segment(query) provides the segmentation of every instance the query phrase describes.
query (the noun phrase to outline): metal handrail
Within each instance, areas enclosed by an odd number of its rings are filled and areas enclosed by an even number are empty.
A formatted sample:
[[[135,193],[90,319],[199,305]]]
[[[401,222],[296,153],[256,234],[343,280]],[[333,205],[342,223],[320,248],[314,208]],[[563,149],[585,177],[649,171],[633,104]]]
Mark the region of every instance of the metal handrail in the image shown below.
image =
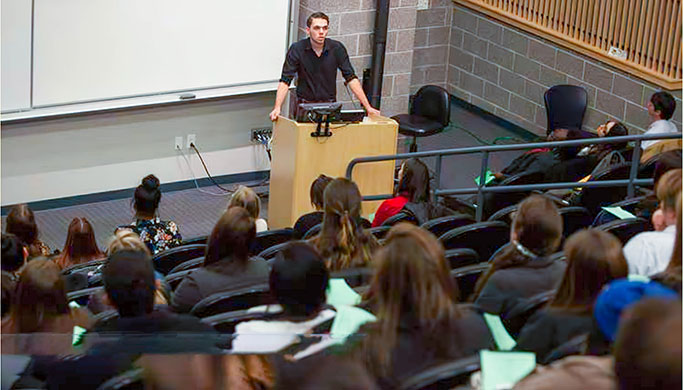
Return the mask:
[[[481,222],[482,216],[482,204],[484,200],[484,193],[524,191],[555,189],[628,186],[627,198],[634,197],[634,185],[653,185],[652,179],[636,179],[641,155],[641,142],[651,140],[673,139],[682,138],[682,133],[669,133],[662,134],[637,135],[614,137],[588,138],[579,140],[540,142],[506,145],[478,146],[400,154],[375,156],[355,158],[349,162],[346,172],[346,177],[351,180],[354,167],[359,164],[383,161],[393,161],[414,158],[436,157],[435,168],[435,188],[433,196],[477,193],[476,219]],[[635,142],[631,158],[630,174],[628,179],[588,182],[570,182],[517,185],[507,185],[491,187],[486,187],[481,179],[476,187],[440,189],[440,177],[442,160],[445,156],[482,153],[480,179],[485,177],[490,153],[541,148],[565,147],[627,142]],[[390,198],[392,194],[363,196],[364,201],[382,200]]]

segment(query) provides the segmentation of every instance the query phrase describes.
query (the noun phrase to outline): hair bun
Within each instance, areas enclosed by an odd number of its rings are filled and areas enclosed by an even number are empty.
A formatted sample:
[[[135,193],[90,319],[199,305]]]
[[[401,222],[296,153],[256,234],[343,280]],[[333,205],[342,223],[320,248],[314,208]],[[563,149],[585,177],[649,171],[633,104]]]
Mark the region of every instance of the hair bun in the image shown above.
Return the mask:
[[[149,175],[142,179],[142,184],[141,184],[143,188],[150,192],[158,190],[160,185],[160,182],[158,178],[152,174]]]

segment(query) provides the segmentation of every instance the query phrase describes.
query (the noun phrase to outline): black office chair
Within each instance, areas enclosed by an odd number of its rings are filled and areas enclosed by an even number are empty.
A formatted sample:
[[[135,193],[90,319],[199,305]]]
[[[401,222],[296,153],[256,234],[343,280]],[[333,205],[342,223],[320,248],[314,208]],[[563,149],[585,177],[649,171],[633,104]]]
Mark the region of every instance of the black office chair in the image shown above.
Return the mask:
[[[651,222],[641,218],[631,218],[629,219],[621,219],[610,222],[594,227],[594,229],[608,232],[616,236],[621,241],[624,246],[632,237],[641,232],[645,231],[649,231],[653,229]]]
[[[458,287],[459,297],[459,302],[466,302],[475,291],[477,281],[482,274],[487,271],[489,267],[489,263],[480,263],[472,265],[457,268],[450,271],[450,275]]]
[[[169,273],[176,266],[189,260],[205,256],[206,245],[200,244],[194,244],[192,245],[181,246],[163,251],[153,257],[153,263],[155,270],[165,275]]]
[[[454,229],[440,236],[439,240],[443,245],[445,249],[469,248],[478,253],[480,259],[488,259],[495,250],[509,241],[510,229],[508,225],[499,221],[489,221],[477,223]]]
[[[293,228],[286,228],[284,229],[270,230],[261,232],[257,234],[255,241],[250,251],[251,255],[257,255],[263,251],[275,245],[281,244],[289,241],[293,239],[294,233]]]
[[[418,224],[416,217],[410,213],[404,211],[400,211],[400,212],[386,219],[382,224],[382,226],[392,226],[400,222],[406,222],[411,223],[415,225]]]
[[[480,359],[479,354],[464,358],[458,359],[437,365],[424,370],[404,380],[399,386],[399,390],[447,390],[461,388],[460,386],[468,383],[472,374],[480,369]]]
[[[479,263],[480,259],[479,255],[474,250],[467,248],[461,248],[457,249],[451,249],[445,251],[445,257],[451,269],[459,268],[465,266]]]
[[[391,117],[399,123],[399,132],[404,135],[412,137],[412,142],[409,150],[412,153],[417,151],[417,137],[424,137],[439,133],[449,125],[450,117],[450,101],[449,94],[444,88],[434,85],[427,85],[420,88],[413,99],[409,109],[409,114],[402,114]]]
[[[578,230],[589,227],[593,221],[593,217],[586,208],[574,206],[572,207],[568,207],[560,208],[558,211],[563,220],[563,237],[566,238]]]
[[[421,227],[429,231],[438,237],[450,230],[476,222],[472,216],[464,214],[456,214],[453,215],[437,218],[430,220],[422,224]]]
[[[239,289],[213,294],[203,299],[192,308],[190,313],[195,316],[202,318],[228,312],[239,310],[245,310],[257,306],[278,303],[270,292],[268,284],[261,284]]]
[[[588,97],[586,90],[583,87],[571,85],[556,85],[548,89],[544,94],[544,99],[547,115],[547,135],[557,129],[572,129],[581,130],[584,116],[587,107]]]

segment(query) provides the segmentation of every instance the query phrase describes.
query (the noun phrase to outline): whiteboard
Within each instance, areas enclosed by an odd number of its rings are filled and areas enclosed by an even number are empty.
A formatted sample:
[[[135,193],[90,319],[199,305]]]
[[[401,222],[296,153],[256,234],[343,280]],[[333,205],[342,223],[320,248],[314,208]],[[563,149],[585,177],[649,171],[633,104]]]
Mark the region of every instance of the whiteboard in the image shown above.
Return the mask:
[[[144,96],[163,93],[255,84],[278,80],[287,47],[290,4],[288,0],[257,0],[245,1],[211,0],[34,0],[33,19],[32,108]]]
[[[2,111],[11,110],[28,109],[31,105],[31,25],[32,9],[30,1],[22,0],[3,0],[0,2],[1,48],[0,79],[1,83],[0,98]]]

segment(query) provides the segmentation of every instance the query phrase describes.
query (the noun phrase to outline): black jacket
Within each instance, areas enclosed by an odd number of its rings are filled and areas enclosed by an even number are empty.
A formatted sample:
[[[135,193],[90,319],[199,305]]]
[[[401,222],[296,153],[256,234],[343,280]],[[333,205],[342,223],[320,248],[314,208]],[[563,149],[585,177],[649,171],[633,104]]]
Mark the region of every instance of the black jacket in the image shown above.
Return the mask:
[[[567,263],[563,261],[540,257],[531,260],[525,264],[502,269],[495,271],[487,281],[474,303],[478,309],[492,314],[505,315],[509,310],[522,301],[547,291],[557,289],[564,274]]]
[[[186,276],[175,291],[171,306],[176,312],[183,313],[190,312],[194,305],[203,299],[215,293],[238,289],[258,284],[267,283],[270,271],[268,263],[262,259],[250,259],[245,267],[226,258],[208,266],[200,268]]]

